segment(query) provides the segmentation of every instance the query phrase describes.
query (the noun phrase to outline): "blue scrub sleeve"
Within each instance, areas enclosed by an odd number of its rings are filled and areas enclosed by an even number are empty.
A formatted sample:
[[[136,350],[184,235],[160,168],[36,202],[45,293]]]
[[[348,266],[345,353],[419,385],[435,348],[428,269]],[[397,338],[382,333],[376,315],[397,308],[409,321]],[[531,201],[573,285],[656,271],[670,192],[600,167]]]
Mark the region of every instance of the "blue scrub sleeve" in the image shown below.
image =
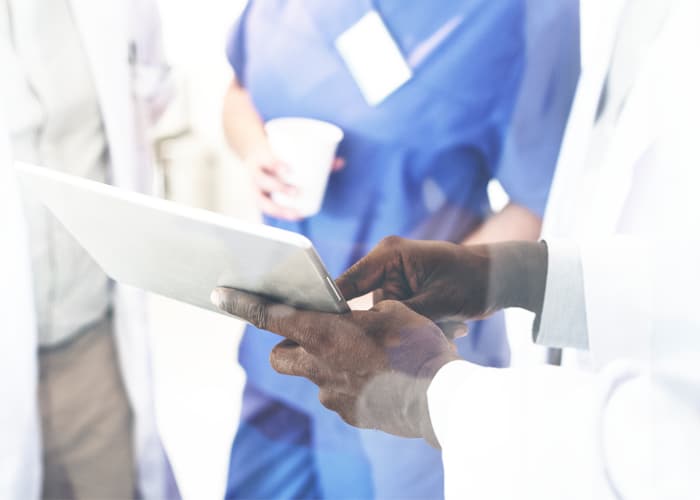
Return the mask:
[[[228,40],[226,50],[226,56],[235,74],[237,80],[241,86],[245,86],[246,41],[246,35],[248,14],[250,10],[253,0],[249,0],[243,11],[231,30]]]
[[[510,125],[506,133],[504,149],[494,176],[501,184],[512,202],[526,207],[539,216],[543,215],[576,87],[580,73],[580,48],[578,0],[558,0],[552,1],[526,0],[526,67]]]

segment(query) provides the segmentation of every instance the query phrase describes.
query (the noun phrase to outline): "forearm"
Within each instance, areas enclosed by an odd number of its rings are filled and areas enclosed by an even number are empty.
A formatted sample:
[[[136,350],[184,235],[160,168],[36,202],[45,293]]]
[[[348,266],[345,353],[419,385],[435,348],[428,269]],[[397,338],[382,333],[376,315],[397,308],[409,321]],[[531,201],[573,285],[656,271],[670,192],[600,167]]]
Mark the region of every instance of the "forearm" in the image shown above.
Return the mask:
[[[464,246],[483,245],[488,249],[490,265],[489,301],[498,309],[510,307],[519,307],[537,313],[541,312],[547,269],[547,251],[545,243],[536,243],[541,229],[541,218],[521,205],[510,203],[500,212],[495,214],[489,218],[467,238],[463,242]]]
[[[463,244],[475,244],[492,243],[506,241],[536,241],[539,237],[542,223],[541,218],[525,207],[521,205],[510,203],[501,211],[490,217],[464,240]]]
[[[503,309],[513,307],[521,308],[539,314],[542,309],[546,284],[548,261],[548,256],[546,244],[538,242],[505,242],[488,245],[490,267],[489,274],[489,293],[495,309]]]
[[[507,308],[522,308],[537,314],[541,312],[544,298],[548,264],[547,245],[542,242],[523,242],[513,241],[479,245],[450,245],[454,250],[454,258],[443,272],[447,277],[438,289],[431,293],[450,303],[457,297],[457,302],[452,304],[452,309],[459,311],[457,316],[472,319],[479,319]],[[444,294],[451,281],[460,283],[462,288]],[[428,316],[440,318],[446,317],[441,313]]]
[[[252,152],[267,146],[267,140],[263,122],[248,92],[234,80],[231,84],[225,98],[223,113],[223,124],[226,137],[230,146],[242,158],[247,158]]]

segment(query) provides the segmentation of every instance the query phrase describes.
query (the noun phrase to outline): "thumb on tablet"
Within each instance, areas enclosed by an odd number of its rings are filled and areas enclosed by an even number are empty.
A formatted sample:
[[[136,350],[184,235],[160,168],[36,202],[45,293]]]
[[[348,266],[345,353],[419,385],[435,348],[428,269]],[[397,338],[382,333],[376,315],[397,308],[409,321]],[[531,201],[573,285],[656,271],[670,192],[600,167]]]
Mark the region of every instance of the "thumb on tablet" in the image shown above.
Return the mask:
[[[385,272],[385,262],[383,256],[373,253],[371,253],[357,262],[346,271],[336,280],[336,284],[346,300],[350,300],[372,292],[383,284]]]

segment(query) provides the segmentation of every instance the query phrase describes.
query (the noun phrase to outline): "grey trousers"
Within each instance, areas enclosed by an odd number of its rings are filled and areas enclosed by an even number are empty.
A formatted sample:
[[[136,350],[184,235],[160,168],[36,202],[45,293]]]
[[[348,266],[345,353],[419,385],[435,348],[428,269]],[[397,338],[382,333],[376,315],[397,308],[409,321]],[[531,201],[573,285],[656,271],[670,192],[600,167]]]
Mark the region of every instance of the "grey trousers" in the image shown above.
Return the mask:
[[[41,350],[39,356],[40,375],[39,392],[43,447],[43,498],[52,500],[77,499],[103,499],[118,500],[135,498],[135,470],[132,434],[132,414],[119,369],[111,318],[108,318],[67,344],[51,350]]]

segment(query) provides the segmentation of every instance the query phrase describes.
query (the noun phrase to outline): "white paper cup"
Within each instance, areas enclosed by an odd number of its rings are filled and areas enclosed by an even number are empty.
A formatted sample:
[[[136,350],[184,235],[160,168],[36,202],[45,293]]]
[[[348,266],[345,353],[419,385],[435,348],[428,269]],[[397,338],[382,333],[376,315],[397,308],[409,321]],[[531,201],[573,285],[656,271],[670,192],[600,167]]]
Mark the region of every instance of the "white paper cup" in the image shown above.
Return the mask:
[[[280,193],[274,193],[272,197],[276,203],[297,210],[301,216],[306,217],[314,215],[320,211],[338,145],[343,137],[343,132],[339,127],[323,121],[305,118],[289,117],[273,119],[267,122],[265,128],[272,151],[280,161],[288,165],[290,172],[284,176],[285,182],[297,188],[298,193],[295,197]]]

